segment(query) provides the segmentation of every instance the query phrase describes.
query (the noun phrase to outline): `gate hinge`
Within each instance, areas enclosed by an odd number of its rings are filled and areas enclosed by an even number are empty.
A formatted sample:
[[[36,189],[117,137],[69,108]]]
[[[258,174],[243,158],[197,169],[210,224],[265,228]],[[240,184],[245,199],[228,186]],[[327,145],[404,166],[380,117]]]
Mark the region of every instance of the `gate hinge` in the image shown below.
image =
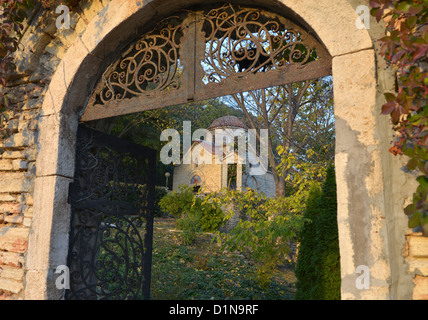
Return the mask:
[[[67,202],[69,204],[71,204],[72,196],[73,186],[73,182],[70,182],[69,185],[68,193]]]

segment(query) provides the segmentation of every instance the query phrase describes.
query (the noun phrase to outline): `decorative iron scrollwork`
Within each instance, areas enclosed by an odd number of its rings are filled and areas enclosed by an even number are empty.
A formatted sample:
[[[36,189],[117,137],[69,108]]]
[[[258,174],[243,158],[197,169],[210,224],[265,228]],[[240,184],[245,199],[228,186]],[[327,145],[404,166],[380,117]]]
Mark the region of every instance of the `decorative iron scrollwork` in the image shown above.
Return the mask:
[[[186,10],[166,19],[134,42],[121,58],[110,65],[99,80],[82,114],[81,121],[88,121],[158,108],[227,95],[248,90],[253,90],[331,75],[331,57],[319,41],[305,30],[286,18],[268,11],[228,4],[209,10]]]
[[[97,95],[95,103],[102,104],[112,100],[121,100],[146,94],[146,95],[169,89],[173,90],[180,87],[179,71],[182,67],[179,61],[179,52],[180,40],[182,35],[181,17],[173,16],[164,21],[132,45],[122,58],[109,67],[102,76],[101,87],[100,91]]]
[[[155,155],[154,151],[81,126],[78,132],[76,169],[70,195],[72,213],[68,263],[70,270],[70,288],[66,295],[66,299],[118,299],[122,300],[148,298],[149,296],[153,216],[154,177]]]
[[[289,65],[296,64],[302,66],[317,59],[316,51],[305,43],[304,34],[291,26],[287,26],[280,22],[278,18],[258,9],[238,7],[229,4],[210,11],[204,15],[204,24],[202,29],[205,33],[205,39],[206,45],[205,58],[201,63],[207,75],[203,78],[206,83],[213,82],[218,83],[227,78],[242,73],[253,73],[275,69],[280,70]]]

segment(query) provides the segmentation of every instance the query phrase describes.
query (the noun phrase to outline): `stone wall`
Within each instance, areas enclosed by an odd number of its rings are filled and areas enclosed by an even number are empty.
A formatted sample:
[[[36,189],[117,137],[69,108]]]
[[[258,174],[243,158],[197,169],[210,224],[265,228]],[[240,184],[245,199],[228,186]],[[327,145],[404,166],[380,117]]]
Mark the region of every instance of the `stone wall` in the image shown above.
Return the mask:
[[[54,12],[36,8],[30,16],[16,56],[17,72],[5,88],[11,103],[23,109],[19,114],[5,113],[1,119],[9,129],[10,135],[0,141],[0,299],[62,298],[60,294],[52,295],[47,278],[52,278],[55,262],[46,261],[54,256],[51,251],[65,251],[62,231],[67,230],[66,219],[60,220],[58,213],[65,215],[67,191],[70,175],[63,172],[72,171],[69,156],[74,152],[55,154],[60,148],[54,145],[64,142],[42,130],[41,126],[54,127],[61,125],[71,132],[67,125],[71,118],[57,112],[57,108],[42,109],[42,104],[50,105],[50,101],[58,101],[63,86],[69,87],[73,74],[66,73],[77,66],[64,64],[62,59],[74,49],[75,55],[68,62],[83,59],[85,49],[92,58],[100,60],[117,46],[103,45],[102,49],[97,44],[105,34],[103,30],[93,31],[97,36],[82,38],[88,26],[93,28],[101,26],[120,25],[122,17],[134,18],[132,10],[149,4],[148,12],[171,10],[195,1],[175,1],[173,7],[150,7],[151,1],[129,3],[129,8],[122,5],[128,1],[83,0],[71,16],[71,29],[56,30]],[[334,57],[333,64],[335,94],[341,107],[336,110],[337,128],[343,143],[337,153],[336,162],[341,161],[346,171],[338,172],[337,181],[342,187],[338,190],[347,202],[339,202],[341,232],[342,274],[347,283],[342,289],[347,299],[381,298],[404,299],[428,299],[428,240],[415,230],[408,230],[402,209],[409,201],[415,186],[414,177],[403,171],[404,159],[394,157],[387,152],[392,136],[389,120],[375,111],[373,117],[363,118],[358,107],[362,102],[380,107],[384,101],[383,92],[393,90],[393,73],[382,65],[382,59],[377,54],[376,81],[374,89],[370,78],[373,74],[359,73],[347,74],[346,70],[352,67],[372,64],[373,49],[363,36],[350,40],[356,15],[327,1],[266,1],[256,3],[268,3],[271,8],[279,8],[281,2],[311,21],[311,25],[325,42]],[[367,258],[362,264],[370,262],[373,290],[359,292],[355,288],[355,264],[360,256]],[[111,16],[116,12],[120,21],[100,22],[107,5],[114,2],[117,9],[108,11]],[[371,27],[368,31],[373,44],[382,33],[382,28],[371,18]],[[375,101],[368,101],[372,96],[360,96],[361,90],[375,90]],[[323,13],[330,12],[338,18],[327,25]],[[369,2],[362,0],[347,0],[353,8]],[[342,92],[340,88],[355,82],[355,91]],[[342,99],[355,94],[354,105],[348,105]],[[350,195],[369,196],[371,200],[345,198]],[[58,82],[50,86],[57,89],[47,92],[54,73]],[[361,170],[365,170],[365,183],[359,185]],[[36,160],[46,164],[43,170],[35,167]],[[362,168],[362,159],[371,164],[369,169]],[[332,26],[341,31],[342,37],[331,31]],[[135,19],[129,25],[140,23],[142,19]],[[118,34],[108,35],[113,41]],[[43,144],[45,150],[41,156],[40,149]],[[52,146],[52,160],[48,150]],[[342,45],[352,43],[352,48]],[[39,188],[34,187],[38,178]],[[69,71],[61,70],[68,65]],[[376,148],[380,143],[382,152]]]
[[[17,114],[9,112],[2,115],[11,136],[0,140],[0,299],[24,299],[24,291],[28,243],[33,217],[33,195],[36,172],[35,163],[39,147],[39,128],[42,117],[41,106],[46,95],[46,91],[52,76],[63,55],[79,34],[83,32],[88,23],[109,1],[97,1],[82,1],[79,8],[71,14],[71,29],[56,30],[55,22],[56,16],[53,11],[44,10],[38,6],[30,12],[25,27],[25,31],[19,45],[19,49],[16,53],[17,72],[4,90],[13,106],[18,107],[23,111]]]
[[[201,187],[204,192],[215,192],[220,190],[221,188],[222,166],[218,164],[212,163],[214,164],[202,164],[197,167],[193,164],[182,164],[174,167],[173,180],[173,190],[177,190],[178,186],[183,185],[190,185],[191,178],[196,174],[201,177]]]

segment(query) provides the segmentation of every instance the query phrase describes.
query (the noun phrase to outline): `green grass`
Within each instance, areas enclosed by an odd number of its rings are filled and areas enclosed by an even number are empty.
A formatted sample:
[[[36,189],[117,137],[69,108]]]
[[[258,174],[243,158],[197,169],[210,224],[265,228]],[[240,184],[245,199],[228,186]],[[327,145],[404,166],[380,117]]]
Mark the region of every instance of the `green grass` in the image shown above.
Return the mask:
[[[294,273],[288,269],[283,269],[276,274],[268,286],[262,288],[255,280],[256,267],[253,263],[241,255],[222,252],[217,244],[211,241],[212,236],[208,234],[199,234],[194,244],[189,246],[184,245],[179,232],[176,228],[175,219],[157,218],[154,225],[154,234],[152,272],[151,298],[157,300],[175,299],[180,300],[202,300],[249,299],[260,300],[267,299],[272,300],[276,299],[289,300],[294,299]]]

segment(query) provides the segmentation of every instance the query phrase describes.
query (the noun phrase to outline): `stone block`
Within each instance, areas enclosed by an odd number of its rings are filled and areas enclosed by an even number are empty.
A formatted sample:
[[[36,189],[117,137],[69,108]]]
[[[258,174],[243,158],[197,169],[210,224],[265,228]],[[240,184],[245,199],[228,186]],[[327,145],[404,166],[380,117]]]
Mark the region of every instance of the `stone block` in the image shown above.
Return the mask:
[[[9,148],[16,147],[14,148],[23,147],[27,147],[33,145],[35,142],[35,134],[33,131],[29,130],[25,130],[14,134],[5,140],[3,145],[5,148]]]
[[[51,42],[45,47],[45,51],[55,56],[60,59],[63,57],[67,49],[67,48],[60,40],[56,39],[55,40]]]
[[[28,240],[29,230],[28,228],[12,227],[7,226],[0,229],[0,250],[11,252],[22,253],[26,252],[28,245]]]
[[[20,150],[18,151],[6,151],[2,154],[2,158],[5,159],[25,159],[27,158],[27,154],[25,150]]]
[[[28,162],[23,160],[17,159],[16,159],[12,161],[13,170],[18,171],[24,170],[28,169]]]
[[[84,19],[80,18],[77,22],[75,26],[75,31],[76,35],[80,37],[82,34],[86,29],[87,25],[87,21]]]
[[[409,252],[410,256],[415,257],[427,257],[428,259],[428,237],[418,236],[410,236],[409,239]]]
[[[79,2],[79,5],[87,21],[91,21],[98,13],[100,11],[103,9],[103,3],[99,0],[94,0],[90,1],[88,0],[84,0]]]
[[[56,37],[63,43],[66,48],[69,48],[73,43],[77,36],[77,34],[74,29],[69,28],[71,29],[66,29],[58,30]]]
[[[0,251],[0,266],[4,266],[19,267],[19,268],[23,266],[24,264],[24,259],[23,254],[19,253],[11,252],[4,252]]]
[[[17,201],[18,197],[19,196],[9,194],[5,193],[7,194],[0,194],[0,202],[10,202]]]
[[[69,185],[73,180],[64,177],[56,176],[49,176],[45,177],[37,177],[34,190],[34,202],[32,224],[32,233],[30,234],[29,245],[27,256],[27,265],[28,269],[37,270],[46,270],[53,266],[57,266],[61,264],[66,264],[67,253],[68,249],[68,240],[70,221],[70,206],[68,202],[68,193]]]
[[[9,193],[7,192],[13,193],[30,192],[32,183],[31,179],[28,178],[24,172],[13,172],[9,173],[5,172],[0,172],[0,192],[3,193]]]
[[[3,266],[0,270],[0,278],[5,279],[9,279],[18,281],[22,281],[24,277],[24,270],[21,268],[7,267]]]
[[[316,1],[308,0],[295,1],[291,0],[281,0],[281,2],[294,11],[313,28],[332,56],[341,55],[373,47],[372,41],[366,29],[358,29],[355,23],[358,17],[356,10],[349,4],[349,1],[341,0],[336,0],[333,6],[331,0],[320,0]]]
[[[20,293],[23,289],[23,282],[21,281],[12,280],[3,278],[0,277],[0,290],[3,290],[11,292],[16,294]]]
[[[0,160],[0,170],[3,171],[9,171],[13,170],[12,160],[8,159],[4,159]]]
[[[428,277],[421,276],[417,275],[414,279],[414,283],[415,285],[413,293],[413,299],[416,300],[428,300]]]
[[[22,224],[24,220],[24,218],[21,214],[17,213],[13,213],[15,214],[7,214],[9,215],[4,214],[4,222],[10,224]]]
[[[27,217],[23,217],[22,224],[25,227],[31,227],[32,219]]]
[[[74,177],[75,145],[71,141],[75,140],[76,128],[67,127],[74,121],[67,121],[68,116],[62,116],[52,115],[47,117],[43,117],[40,124],[39,139],[38,138],[39,151],[36,163],[36,176],[42,176],[53,175],[57,174],[68,177]]]
[[[428,258],[414,258],[410,257],[405,260],[409,267],[409,272],[414,273],[421,275],[428,276]]]
[[[0,213],[11,214],[19,214],[21,211],[21,205],[20,203],[6,202],[1,202],[0,205]]]
[[[33,216],[33,207],[31,206],[24,206],[23,211],[24,212],[22,212],[25,218],[32,218]]]

